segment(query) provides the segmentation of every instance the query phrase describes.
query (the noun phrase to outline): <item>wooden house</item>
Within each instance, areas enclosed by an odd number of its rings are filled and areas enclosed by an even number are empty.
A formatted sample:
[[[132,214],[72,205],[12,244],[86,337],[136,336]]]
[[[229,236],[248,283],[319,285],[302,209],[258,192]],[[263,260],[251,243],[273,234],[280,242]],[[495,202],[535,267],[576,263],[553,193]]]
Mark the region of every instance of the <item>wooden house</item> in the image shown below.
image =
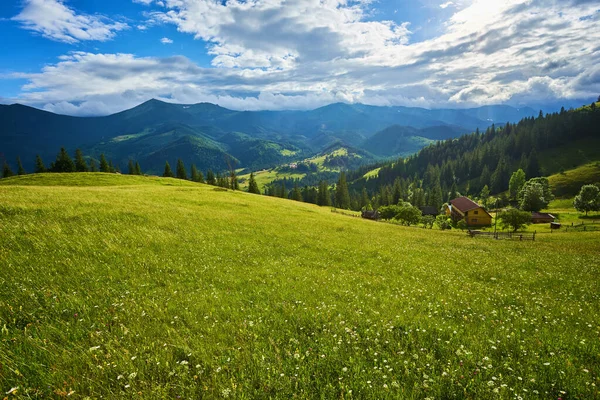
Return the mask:
[[[550,223],[555,222],[556,217],[551,214],[547,213],[532,212],[532,222],[533,224],[546,223]]]
[[[492,222],[492,217],[483,207],[466,197],[460,197],[450,201],[450,204],[446,206],[446,214],[455,221],[458,221],[464,219],[468,226],[489,226]]]

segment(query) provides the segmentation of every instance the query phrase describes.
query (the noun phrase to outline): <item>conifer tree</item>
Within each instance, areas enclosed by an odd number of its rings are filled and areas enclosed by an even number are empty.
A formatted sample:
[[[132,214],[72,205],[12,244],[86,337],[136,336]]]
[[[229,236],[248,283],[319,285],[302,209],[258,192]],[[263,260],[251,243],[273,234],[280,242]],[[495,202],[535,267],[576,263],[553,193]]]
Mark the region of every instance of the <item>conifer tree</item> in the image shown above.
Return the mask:
[[[35,173],[43,173],[47,171],[42,159],[40,155],[36,155],[35,168]]]
[[[88,172],[88,168],[86,163],[84,159],[82,151],[80,149],[76,149],[75,166],[76,173],[77,172]]]
[[[98,172],[98,167],[97,169],[96,161],[92,158],[90,158],[89,165],[89,171],[92,172]]]
[[[192,164],[190,174],[190,179],[194,182],[200,182],[200,174],[195,164]]]
[[[135,170],[135,166],[132,160],[130,159],[129,158],[128,165],[128,174],[131,175],[136,175]]]
[[[13,176],[14,174],[9,165],[5,160],[3,167],[3,170],[2,177],[5,178]]]
[[[108,167],[108,172],[112,173],[116,172],[116,170],[112,160],[109,160]]]
[[[292,193],[292,199],[296,201],[303,201],[302,194],[297,182],[297,180],[294,184],[293,190]]]
[[[63,146],[60,151],[54,163],[52,168],[53,172],[75,172],[75,165],[73,161]]]
[[[480,199],[482,203],[483,207],[487,208],[488,206],[490,196],[490,192],[488,186],[489,185],[485,185],[482,190],[480,194]]]
[[[287,198],[287,190],[285,184],[285,179],[284,179],[281,184],[278,195],[278,197],[285,198]]]
[[[209,169],[207,172],[207,176],[206,183],[214,186],[216,183],[215,175],[214,175],[213,171]]]
[[[109,164],[106,159],[104,154],[101,154],[100,157],[100,172],[108,173],[111,172],[111,169]]]
[[[165,168],[163,173],[163,177],[174,177],[174,175],[168,162],[168,160],[165,164]]]
[[[238,181],[236,173],[234,169],[233,168],[230,172],[230,188],[234,190],[239,190],[239,181]]]
[[[335,199],[336,197],[336,207],[343,209],[350,209],[350,198],[346,178],[345,172],[341,172],[339,178],[336,188]]]
[[[17,157],[17,170],[18,175],[25,175],[26,173],[26,172],[22,164],[20,157]]]
[[[537,151],[534,147],[529,155],[528,160],[526,171],[525,170],[526,175],[529,179],[539,177],[542,175],[538,157]]]
[[[449,195],[448,201],[456,199],[458,196],[458,192],[456,182],[453,182],[453,183],[450,190]]]
[[[361,209],[366,207],[366,206],[370,204],[370,200],[368,196],[368,194],[366,188],[363,187],[362,190],[361,194],[361,198],[360,205]]]
[[[139,162],[136,161],[135,168],[135,175],[142,175],[141,167],[140,166]]]
[[[319,183],[319,187],[317,199],[317,204],[320,206],[330,206],[331,204],[331,199],[329,191],[329,187],[327,181],[322,181]]]
[[[176,171],[177,173],[177,178],[180,179],[187,180],[187,173],[183,162],[180,158],[179,160],[178,158]]]
[[[251,173],[249,180],[248,193],[260,194],[260,191],[258,185],[256,181],[253,173]]]

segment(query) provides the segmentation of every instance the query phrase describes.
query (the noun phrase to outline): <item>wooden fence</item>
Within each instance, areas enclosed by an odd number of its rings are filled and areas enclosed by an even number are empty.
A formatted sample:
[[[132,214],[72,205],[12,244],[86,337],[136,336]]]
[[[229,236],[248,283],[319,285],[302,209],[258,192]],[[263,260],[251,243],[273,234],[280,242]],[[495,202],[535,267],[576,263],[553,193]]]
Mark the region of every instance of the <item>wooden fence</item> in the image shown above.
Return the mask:
[[[467,235],[474,237],[480,236],[492,238],[499,240],[502,239],[513,240],[526,241],[528,240],[535,241],[535,237],[537,232],[529,233],[524,233],[502,232],[488,232],[473,230],[468,230]]]

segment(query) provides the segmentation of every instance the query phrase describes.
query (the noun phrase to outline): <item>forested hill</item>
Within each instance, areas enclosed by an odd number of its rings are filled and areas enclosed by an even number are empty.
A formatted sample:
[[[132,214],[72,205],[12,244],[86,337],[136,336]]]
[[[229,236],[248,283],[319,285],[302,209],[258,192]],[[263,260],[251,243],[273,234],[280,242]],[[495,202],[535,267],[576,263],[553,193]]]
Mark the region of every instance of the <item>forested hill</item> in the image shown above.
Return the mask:
[[[507,190],[512,172],[522,167],[528,178],[548,175],[578,166],[586,162],[599,160],[600,146],[600,102],[574,110],[562,110],[556,113],[523,119],[515,124],[507,124],[501,128],[491,127],[484,133],[477,132],[454,139],[438,142],[423,149],[414,156],[383,165],[376,176],[364,177],[367,167],[348,173],[348,180],[353,182],[350,189],[357,193],[366,188],[375,205],[394,203],[395,197],[408,197],[420,192],[418,204],[438,206],[440,201],[446,201],[457,193],[478,195],[486,184],[493,195]]]

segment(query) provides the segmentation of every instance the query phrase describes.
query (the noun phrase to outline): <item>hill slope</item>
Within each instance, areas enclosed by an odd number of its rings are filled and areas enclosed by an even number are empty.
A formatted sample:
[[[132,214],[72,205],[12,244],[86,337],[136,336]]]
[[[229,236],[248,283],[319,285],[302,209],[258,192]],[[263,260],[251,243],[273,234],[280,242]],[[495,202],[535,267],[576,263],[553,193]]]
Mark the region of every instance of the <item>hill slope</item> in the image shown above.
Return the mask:
[[[97,187],[66,186],[65,175],[14,178],[0,188],[0,331],[1,389],[16,396],[46,398],[71,394],[76,397],[215,398],[310,398],[316,393],[323,397],[414,398],[489,398],[501,383],[519,393],[535,390],[555,399],[564,391],[576,398],[593,398],[598,392],[587,382],[598,363],[596,315],[600,312],[598,233],[540,235],[540,242],[475,241],[460,233],[405,228],[346,217],[312,205],[198,185],[171,188],[149,179],[147,185],[126,186],[145,178],[111,175],[113,186]],[[95,183],[95,176],[72,174],[73,184]],[[21,186],[31,179],[48,186]],[[509,389],[500,389],[499,397],[509,397]]]

